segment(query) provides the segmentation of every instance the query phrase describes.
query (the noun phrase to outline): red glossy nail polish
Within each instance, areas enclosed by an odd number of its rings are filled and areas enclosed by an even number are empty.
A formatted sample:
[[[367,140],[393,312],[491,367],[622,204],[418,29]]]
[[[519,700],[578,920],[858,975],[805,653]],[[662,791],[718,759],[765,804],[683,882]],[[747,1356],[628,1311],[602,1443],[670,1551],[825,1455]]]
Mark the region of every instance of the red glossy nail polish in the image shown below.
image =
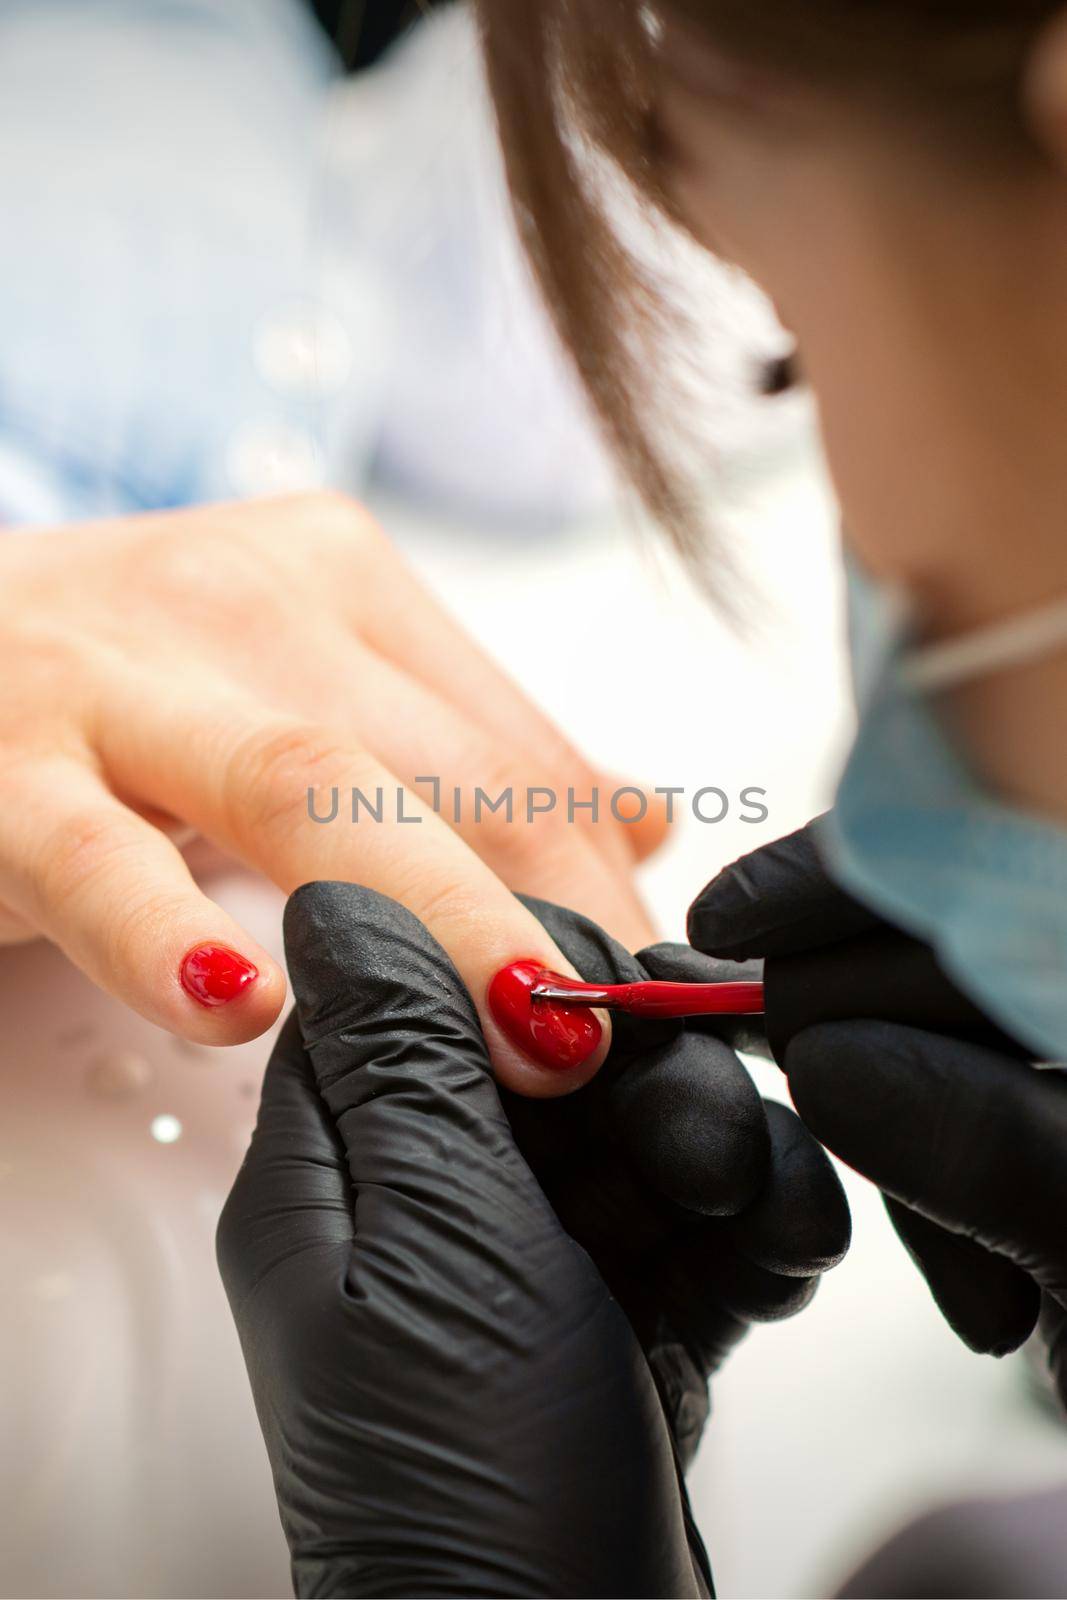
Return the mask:
[[[494,976],[488,990],[488,1003],[494,1019],[511,1042],[540,1065],[551,1069],[564,1070],[576,1068],[594,1052],[602,1037],[602,1028],[596,1016],[587,1009],[531,999],[531,989],[545,971],[543,961],[523,960],[505,967]]]
[[[207,1007],[221,1006],[233,1002],[258,976],[258,969],[245,958],[229,948],[216,945],[205,945],[194,948],[186,955],[180,968],[180,981],[186,992],[199,1003]]]

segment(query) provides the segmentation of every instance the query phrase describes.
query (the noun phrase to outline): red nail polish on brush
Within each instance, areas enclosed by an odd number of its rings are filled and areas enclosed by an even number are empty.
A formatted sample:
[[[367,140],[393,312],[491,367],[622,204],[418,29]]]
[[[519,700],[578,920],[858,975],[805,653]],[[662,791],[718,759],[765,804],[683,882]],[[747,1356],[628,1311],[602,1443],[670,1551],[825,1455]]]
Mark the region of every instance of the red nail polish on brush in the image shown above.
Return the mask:
[[[180,968],[180,980],[183,988],[192,998],[205,1007],[215,1007],[229,1004],[250,986],[258,976],[258,969],[244,957],[229,948],[216,945],[204,945],[195,948],[186,955]]]
[[[543,961],[523,960],[505,967],[494,976],[488,990],[488,1003],[493,1017],[511,1043],[543,1067],[559,1070],[575,1069],[590,1056],[600,1043],[602,1031],[599,1021],[588,1009],[543,1001],[534,1002],[530,996],[534,986],[545,974]]]

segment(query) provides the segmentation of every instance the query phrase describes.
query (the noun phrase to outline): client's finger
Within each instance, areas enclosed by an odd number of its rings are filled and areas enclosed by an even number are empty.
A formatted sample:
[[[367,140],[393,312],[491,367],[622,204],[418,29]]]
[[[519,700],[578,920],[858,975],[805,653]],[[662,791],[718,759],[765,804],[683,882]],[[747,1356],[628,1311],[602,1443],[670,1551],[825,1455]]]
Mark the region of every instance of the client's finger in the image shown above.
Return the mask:
[[[316,880],[359,880],[407,906],[448,952],[475,1002],[498,1076],[519,1093],[545,1096],[568,1092],[591,1077],[605,1056],[611,1033],[605,1014],[586,1014],[553,1030],[524,1028],[521,1014],[507,1033],[488,1006],[488,987],[498,970],[524,958],[573,971],[544,930],[481,860],[417,797],[404,790],[370,752],[333,728],[286,719],[240,697],[212,701],[204,685],[152,686],[151,694],[125,692],[118,682],[99,738],[109,773],[118,789],[167,809],[289,891]],[[342,812],[323,826],[309,812],[308,789],[348,797],[355,789],[379,805],[382,822],[359,828],[347,826]]]
[[[442,690],[441,662],[448,662],[447,699],[473,725],[481,727],[498,747],[514,752],[515,758],[550,775],[556,784],[588,791],[594,784],[606,792],[603,822],[592,830],[598,848],[619,867],[635,852],[641,858],[658,844],[663,814],[659,801],[651,801],[645,819],[635,827],[614,823],[606,804],[615,787],[587,761],[553,721],[447,611],[383,534],[341,551],[341,565],[351,578],[342,591],[351,596],[350,616],[357,635],[408,676],[436,694]]]
[[[345,710],[360,739],[403,784],[419,794],[512,890],[564,900],[579,907],[631,947],[648,938],[649,918],[632,884],[633,860],[629,852],[604,848],[604,829],[618,831],[609,814],[607,793],[594,823],[581,784],[581,768],[545,767],[524,748],[521,727],[507,743],[455,706],[446,692],[425,685],[367,648],[354,647],[357,656],[323,675],[333,700],[328,709],[319,695],[319,719],[342,726]],[[348,686],[354,676],[361,689],[354,703]],[[347,706],[338,701],[336,685],[343,685]]]
[[[156,1024],[188,1039],[221,1046],[255,1038],[273,1023],[285,998],[285,977],[270,956],[238,923],[199,890],[177,848],[156,828],[121,803],[88,767],[69,757],[54,756],[24,763],[7,779],[5,802],[0,808],[0,901],[60,947],[96,984]]]

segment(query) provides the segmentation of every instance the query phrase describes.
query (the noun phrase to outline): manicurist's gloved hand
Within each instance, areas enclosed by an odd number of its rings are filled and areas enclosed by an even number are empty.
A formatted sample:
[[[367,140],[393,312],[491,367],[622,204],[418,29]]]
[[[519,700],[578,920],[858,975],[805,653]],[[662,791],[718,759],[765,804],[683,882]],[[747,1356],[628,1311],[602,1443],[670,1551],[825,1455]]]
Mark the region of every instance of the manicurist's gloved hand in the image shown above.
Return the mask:
[[[1067,1225],[1067,1074],[1035,1068],[1002,1052],[874,1018],[868,1020],[820,1023],[797,1034],[788,1045],[783,1064],[797,1109],[810,1129],[834,1152],[881,1187],[898,1234],[924,1274],[946,1319],[971,1348],[1001,1354],[1017,1347],[1031,1333],[1040,1314],[1060,1395],[1067,1398]],[[715,878],[691,907],[689,929],[693,945],[712,956],[734,960],[780,956],[839,941],[838,955],[847,964],[849,940],[878,928],[878,919],[835,887],[821,860],[811,826],[743,858]]]
[[[265,1433],[298,1593],[329,1595],[691,1595],[710,1592],[707,1562],[690,1517],[681,1474],[705,1422],[707,1377],[752,1318],[786,1315],[810,1298],[819,1271],[843,1253],[849,1230],[843,1195],[824,1154],[788,1111],[764,1107],[733,1054],[719,1040],[670,1025],[617,1028],[607,1064],[588,1086],[551,1102],[500,1096],[471,1000],[443,949],[405,908],[363,887],[328,882],[299,889],[286,911],[287,950],[297,1005],[267,1069],[258,1128],[219,1225],[219,1256]],[[582,918],[531,903],[584,977],[641,977],[643,966]]]

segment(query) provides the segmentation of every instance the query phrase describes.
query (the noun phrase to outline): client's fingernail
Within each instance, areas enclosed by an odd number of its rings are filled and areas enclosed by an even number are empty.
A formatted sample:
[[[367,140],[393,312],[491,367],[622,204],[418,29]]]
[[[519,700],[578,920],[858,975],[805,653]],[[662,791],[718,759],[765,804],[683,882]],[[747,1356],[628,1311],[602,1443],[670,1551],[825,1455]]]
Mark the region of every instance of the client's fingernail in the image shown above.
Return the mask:
[[[258,976],[258,969],[244,957],[229,948],[217,945],[205,945],[194,948],[186,955],[180,968],[180,981],[186,992],[201,1005],[212,1007],[228,1004],[239,996]]]
[[[554,1002],[531,1000],[531,989],[545,971],[544,962],[525,959],[501,969],[491,981],[488,992],[488,1003],[494,1019],[511,1042],[540,1065],[554,1069],[571,1069],[577,1067],[591,1055],[601,1041],[602,1031],[598,1018],[588,1008],[570,1007]]]

